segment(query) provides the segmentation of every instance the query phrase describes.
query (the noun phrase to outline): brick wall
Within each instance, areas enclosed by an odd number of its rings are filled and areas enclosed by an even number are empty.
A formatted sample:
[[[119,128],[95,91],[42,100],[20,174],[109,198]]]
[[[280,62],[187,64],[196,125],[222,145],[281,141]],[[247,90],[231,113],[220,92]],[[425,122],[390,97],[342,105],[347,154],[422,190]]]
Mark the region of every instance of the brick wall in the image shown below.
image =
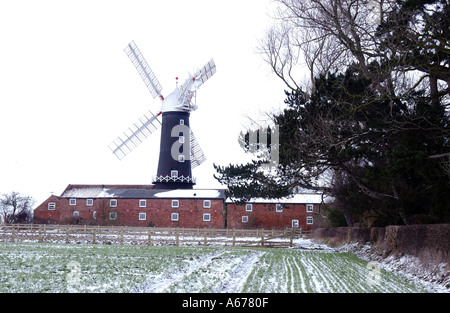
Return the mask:
[[[307,212],[305,204],[283,204],[277,209],[277,205],[274,203],[252,203],[252,208],[247,208],[246,204],[240,205],[233,203],[227,203],[227,228],[255,228],[278,229],[295,227],[294,220],[298,222],[297,226],[307,230],[311,229],[314,223],[313,212]],[[307,217],[311,218],[307,221]],[[310,223],[312,218],[312,225]]]
[[[76,198],[76,203],[71,206],[69,198],[52,196],[34,210],[34,223],[83,224],[91,224],[146,227],[151,226],[158,227],[209,228],[256,228],[277,229],[299,227],[308,230],[313,228],[314,224],[318,222],[317,215],[307,211],[306,204],[283,204],[277,209],[277,203],[252,203],[251,211],[244,205],[238,205],[234,203],[224,203],[222,199],[165,199],[161,198],[153,199],[126,199],[96,198],[92,199],[92,205],[88,205],[86,198]],[[210,208],[204,208],[204,200],[210,200]],[[172,200],[179,200],[178,207],[172,207]],[[140,207],[140,200],[146,200],[145,207]],[[178,220],[173,220],[172,213],[178,213]],[[111,200],[117,201],[117,207],[111,206]],[[209,221],[204,221],[204,214],[209,214]],[[49,203],[54,203],[54,208],[49,209]],[[116,216],[112,218],[111,213]]]
[[[75,205],[71,205],[68,198],[61,198],[52,196],[34,210],[34,219],[35,223],[57,223],[61,224],[70,223],[75,223],[109,225],[113,225],[169,227],[179,227],[220,228],[224,228],[223,207],[223,201],[220,199],[178,199],[178,207],[172,207],[172,199],[115,199],[105,198],[93,199],[92,205],[87,204],[87,199],[77,198]],[[204,208],[204,200],[210,200],[210,208]],[[178,213],[178,221],[172,220],[172,213]],[[140,200],[146,200],[145,207],[140,207]],[[55,203],[55,209],[49,209],[49,203]],[[209,214],[209,221],[204,221],[204,214]],[[117,206],[111,205],[111,200],[117,200]]]

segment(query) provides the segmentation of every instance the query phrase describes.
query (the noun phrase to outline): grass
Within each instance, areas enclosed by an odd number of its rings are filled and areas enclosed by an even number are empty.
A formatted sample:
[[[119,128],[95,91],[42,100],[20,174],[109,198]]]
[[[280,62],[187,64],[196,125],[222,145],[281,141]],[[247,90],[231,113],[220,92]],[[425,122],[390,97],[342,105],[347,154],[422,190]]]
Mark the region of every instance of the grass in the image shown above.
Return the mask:
[[[281,249],[215,247],[196,247],[109,245],[92,245],[33,243],[0,243],[0,292],[103,292],[129,292],[133,291],[176,292],[223,292],[227,291],[250,292],[424,292],[424,289],[407,281],[401,276],[381,271],[379,284],[368,284],[367,278],[371,270],[367,267],[368,263],[349,253],[331,253]]]

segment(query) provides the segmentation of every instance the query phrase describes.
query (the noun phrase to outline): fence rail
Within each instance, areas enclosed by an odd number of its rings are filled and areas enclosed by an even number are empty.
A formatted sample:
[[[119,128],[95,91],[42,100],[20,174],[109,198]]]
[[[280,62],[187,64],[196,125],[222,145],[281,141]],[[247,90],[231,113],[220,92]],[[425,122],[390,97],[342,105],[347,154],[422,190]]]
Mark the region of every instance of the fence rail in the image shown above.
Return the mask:
[[[289,228],[281,230],[254,229],[250,230],[244,229],[218,229],[196,228],[161,228],[143,227],[109,226],[70,225],[36,224],[12,224],[10,225],[0,225],[0,242],[48,242],[71,243],[106,244],[177,245],[196,245],[251,246],[280,247],[292,247],[294,239],[306,236],[310,233],[298,228]]]

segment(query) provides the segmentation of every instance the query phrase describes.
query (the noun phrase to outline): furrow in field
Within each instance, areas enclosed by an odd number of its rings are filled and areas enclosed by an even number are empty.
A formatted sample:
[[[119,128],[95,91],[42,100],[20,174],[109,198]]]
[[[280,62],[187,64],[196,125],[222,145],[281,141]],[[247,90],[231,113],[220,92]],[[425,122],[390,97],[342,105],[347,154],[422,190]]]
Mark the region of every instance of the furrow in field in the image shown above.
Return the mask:
[[[294,258],[293,263],[297,271],[297,275],[298,279],[296,292],[307,292],[306,284],[307,278],[305,274],[305,270],[303,265],[301,261],[301,255]]]
[[[213,258],[217,258],[224,254],[224,251],[220,251],[215,253],[206,255],[192,261],[189,265],[179,268],[175,271],[170,273],[150,278],[144,283],[139,286],[134,288],[132,292],[155,293],[163,292],[167,290],[172,285],[182,280],[187,276],[191,275],[192,273],[200,268],[207,266]]]
[[[232,269],[220,283],[215,289],[214,292],[231,293],[242,292],[243,288],[255,266],[259,261],[261,257],[266,253],[253,251],[243,257],[239,258],[235,258],[229,261],[233,263]]]

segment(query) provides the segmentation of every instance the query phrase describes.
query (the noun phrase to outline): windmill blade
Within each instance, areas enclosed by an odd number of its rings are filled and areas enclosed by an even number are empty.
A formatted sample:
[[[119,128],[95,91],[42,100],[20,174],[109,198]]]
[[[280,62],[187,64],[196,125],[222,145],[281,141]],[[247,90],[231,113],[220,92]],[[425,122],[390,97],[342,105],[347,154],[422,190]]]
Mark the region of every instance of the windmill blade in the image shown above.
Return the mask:
[[[180,88],[182,92],[186,90],[190,91],[192,92],[196,90],[213,75],[216,73],[216,66],[213,59],[212,59],[201,68],[192,76],[191,76],[182,84]]]
[[[144,82],[150,92],[155,99],[158,95],[162,100],[163,98],[161,94],[162,87],[151,69],[148,65],[145,59],[136,45],[133,41],[127,45],[127,46],[124,50],[127,55],[137,70]]]
[[[156,130],[157,130],[161,123],[158,118],[159,114],[155,115],[150,111],[145,114],[136,122],[114,141],[108,146],[116,156],[121,160]]]
[[[203,153],[191,129],[190,132],[190,147],[191,167],[192,169],[198,166],[203,163],[203,162],[207,160]]]
[[[197,84],[197,88],[207,81],[210,77],[216,73],[216,66],[213,59],[211,59],[208,63],[196,72],[193,76]]]
[[[198,70],[193,76],[189,76],[189,78],[181,85],[180,89],[181,91],[178,98],[178,102],[181,104],[181,108],[188,110],[194,110],[197,108],[191,102],[193,96],[196,90],[213,75],[216,73],[216,66],[212,58],[208,63]]]

